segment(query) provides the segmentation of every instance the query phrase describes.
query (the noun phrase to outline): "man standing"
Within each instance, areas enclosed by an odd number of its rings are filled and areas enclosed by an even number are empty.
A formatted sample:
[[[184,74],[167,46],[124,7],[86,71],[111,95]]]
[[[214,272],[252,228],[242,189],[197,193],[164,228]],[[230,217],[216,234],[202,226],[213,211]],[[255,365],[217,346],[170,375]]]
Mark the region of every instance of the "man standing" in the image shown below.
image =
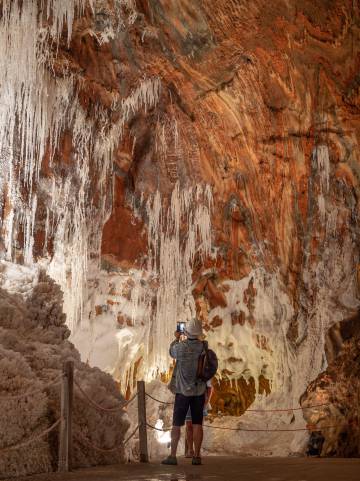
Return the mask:
[[[180,342],[180,338],[181,332],[175,331],[175,339],[170,346],[170,354],[176,361],[176,387],[175,402],[173,416],[173,424],[171,434],[171,454],[161,462],[162,464],[173,465],[177,464],[176,452],[180,436],[180,428],[185,424],[185,420],[188,409],[190,408],[193,428],[194,454],[192,461],[192,465],[201,465],[200,451],[203,438],[203,411],[205,400],[206,382],[197,378],[198,360],[204,348],[203,343],[200,339],[203,334],[201,322],[197,319],[193,319],[187,323],[185,332],[186,340]]]
[[[186,431],[185,454],[185,458],[192,458],[195,452],[194,447],[193,427],[192,422],[190,407],[186,416],[185,422],[186,424]],[[203,411],[203,417],[205,420],[208,415],[208,410],[211,409],[210,401],[213,393],[212,381],[210,380],[206,382],[205,403]]]

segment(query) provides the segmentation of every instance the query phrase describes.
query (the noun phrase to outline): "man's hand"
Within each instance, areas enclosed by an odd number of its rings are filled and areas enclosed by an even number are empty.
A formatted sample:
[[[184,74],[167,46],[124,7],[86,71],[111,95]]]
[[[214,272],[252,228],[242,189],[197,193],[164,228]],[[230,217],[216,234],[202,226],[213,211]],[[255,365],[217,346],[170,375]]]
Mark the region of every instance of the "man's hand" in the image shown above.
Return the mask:
[[[174,334],[176,339],[179,340],[180,340],[181,334],[183,334],[179,331],[175,331]]]

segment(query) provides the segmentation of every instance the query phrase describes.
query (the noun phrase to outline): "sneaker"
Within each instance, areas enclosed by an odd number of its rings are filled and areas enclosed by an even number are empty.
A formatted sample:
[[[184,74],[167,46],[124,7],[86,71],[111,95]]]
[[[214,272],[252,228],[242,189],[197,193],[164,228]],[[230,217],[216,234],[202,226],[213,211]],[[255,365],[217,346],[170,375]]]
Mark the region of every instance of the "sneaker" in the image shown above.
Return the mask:
[[[192,459],[192,465],[200,465],[202,464],[201,457],[195,457],[195,455]]]
[[[166,465],[177,465],[177,458],[169,455],[168,457],[161,461],[161,464]]]

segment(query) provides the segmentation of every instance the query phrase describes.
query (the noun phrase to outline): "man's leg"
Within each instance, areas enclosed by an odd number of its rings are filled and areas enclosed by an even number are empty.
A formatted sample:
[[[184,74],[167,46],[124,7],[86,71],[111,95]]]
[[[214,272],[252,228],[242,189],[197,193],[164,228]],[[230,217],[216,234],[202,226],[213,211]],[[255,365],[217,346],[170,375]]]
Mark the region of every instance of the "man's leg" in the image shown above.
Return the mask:
[[[193,464],[201,464],[200,454],[203,437],[203,429],[202,425],[203,419],[203,410],[205,402],[205,394],[200,396],[195,396],[191,398],[190,405],[191,413],[192,417],[193,433],[194,449],[194,453]]]
[[[177,449],[180,437],[181,430],[180,426],[173,426],[171,432],[171,456],[175,458],[176,457]]]
[[[192,421],[186,421],[186,434],[187,446],[187,450],[186,455],[191,456],[191,458],[194,454],[194,447],[193,432],[193,428]]]
[[[189,397],[184,396],[180,394],[176,394],[175,399],[174,409],[173,416],[173,425],[171,433],[171,454],[167,458],[162,461],[162,464],[167,464],[176,465],[177,461],[176,456],[178,444],[180,437],[180,432],[181,428],[185,423],[185,419],[187,411],[189,407]]]
[[[200,457],[200,453],[203,439],[203,426],[200,424],[194,424],[193,426],[193,430],[194,450],[194,457]]]

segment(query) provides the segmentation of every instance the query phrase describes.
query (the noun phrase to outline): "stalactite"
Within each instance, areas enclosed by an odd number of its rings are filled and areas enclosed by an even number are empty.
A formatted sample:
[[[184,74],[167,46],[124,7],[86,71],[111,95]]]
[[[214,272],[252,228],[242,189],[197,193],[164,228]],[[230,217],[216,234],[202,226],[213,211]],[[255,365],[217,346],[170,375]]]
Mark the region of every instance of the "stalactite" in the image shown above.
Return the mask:
[[[95,105],[97,121],[87,118],[78,100],[74,77],[70,73],[63,78],[53,78],[48,69],[56,55],[60,38],[66,25],[68,45],[72,35],[72,26],[76,14],[81,15],[87,5],[94,10],[93,0],[35,1],[22,2],[5,0],[2,4],[0,27],[0,58],[7,58],[0,73],[0,123],[5,126],[0,133],[1,190],[0,195],[1,207],[6,202],[8,212],[1,228],[4,233],[7,258],[14,261],[14,245],[20,225],[24,233],[24,263],[31,264],[33,260],[34,230],[39,193],[46,197],[50,195],[48,183],[39,177],[46,147],[50,147],[50,167],[52,166],[59,142],[65,128],[72,130],[72,154],[75,169],[68,170],[66,178],[62,179],[54,171],[51,192],[51,200],[46,210],[44,255],[50,238],[54,238],[54,254],[47,270],[63,288],[68,322],[71,329],[75,330],[82,318],[86,288],[89,256],[93,255],[99,262],[102,228],[109,214],[106,189],[112,169],[113,153],[122,136],[125,123],[140,110],[146,111],[155,106],[159,99],[161,83],[159,79],[143,78],[127,98],[119,99],[114,95],[114,109],[120,111],[120,120],[112,126],[108,120],[108,114],[101,108]],[[118,14],[130,24],[136,20],[135,3],[131,0],[118,0],[116,4]],[[93,198],[94,189],[100,193],[96,206]],[[56,46],[52,52],[50,39]]]
[[[211,191],[208,186],[204,187],[199,185],[186,189],[181,189],[177,182],[171,194],[170,205],[161,200],[159,192],[147,201],[147,212],[149,220],[148,238],[149,242],[149,268],[157,280],[158,284],[156,299],[156,306],[150,326],[153,342],[147,368],[149,378],[160,372],[165,372],[168,368],[168,345],[173,333],[175,322],[179,320],[187,320],[195,315],[195,305],[191,292],[193,268],[196,256],[204,258],[211,253],[211,223],[210,218],[211,198]]]
[[[326,220],[326,197],[328,193],[329,189],[330,181],[330,164],[328,147],[325,145],[319,145],[314,148],[313,155],[313,159],[317,173],[319,177],[319,185],[318,202],[319,216],[322,223],[324,224]]]

